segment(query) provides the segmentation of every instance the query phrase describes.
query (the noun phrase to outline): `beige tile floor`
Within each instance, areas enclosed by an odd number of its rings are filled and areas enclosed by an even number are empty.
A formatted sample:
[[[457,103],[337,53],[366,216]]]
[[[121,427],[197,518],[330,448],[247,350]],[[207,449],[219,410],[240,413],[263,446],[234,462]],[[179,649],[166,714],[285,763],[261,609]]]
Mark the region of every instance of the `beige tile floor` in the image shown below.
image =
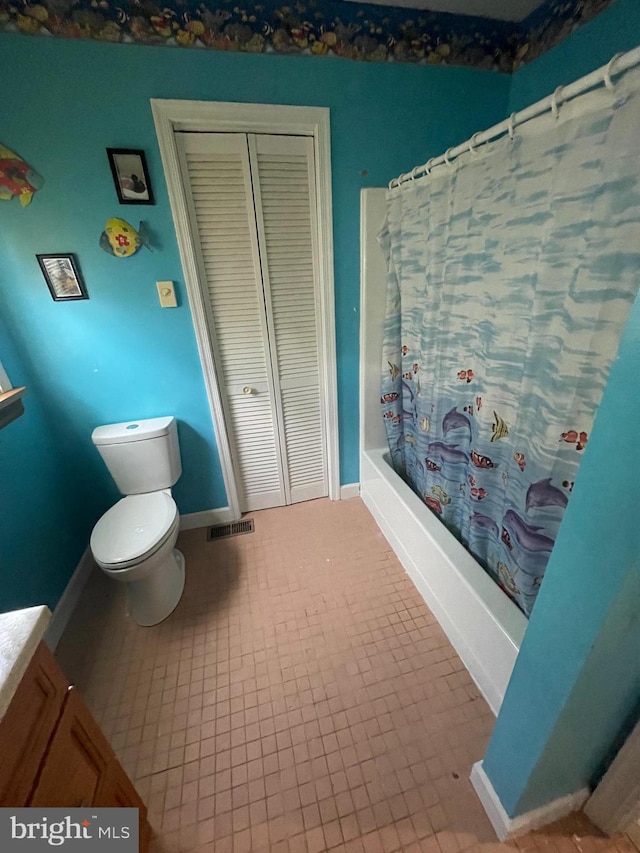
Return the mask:
[[[155,628],[140,628],[127,616],[124,587],[95,572],[57,650],[62,667],[80,689],[147,804],[155,833],[154,852],[293,853],[405,851],[509,853],[509,845],[499,845],[468,780],[472,764],[483,756],[493,722],[492,714],[436,621],[413,586],[360,499],[341,502],[317,501],[255,513],[255,533],[208,543],[203,529],[182,533],[179,544],[186,557],[187,581],[183,599],[171,617]],[[510,843],[511,849],[541,850],[545,853],[630,853],[634,849],[626,839],[604,839],[579,815]]]

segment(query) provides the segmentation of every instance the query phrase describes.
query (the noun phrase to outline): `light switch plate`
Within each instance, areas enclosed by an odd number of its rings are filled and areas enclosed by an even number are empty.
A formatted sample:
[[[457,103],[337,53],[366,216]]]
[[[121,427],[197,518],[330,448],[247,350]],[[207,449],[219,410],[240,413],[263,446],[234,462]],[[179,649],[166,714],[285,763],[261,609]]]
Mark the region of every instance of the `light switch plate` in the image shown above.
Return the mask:
[[[160,304],[163,308],[177,307],[177,303],[173,283],[172,281],[157,281],[156,285],[158,292]]]

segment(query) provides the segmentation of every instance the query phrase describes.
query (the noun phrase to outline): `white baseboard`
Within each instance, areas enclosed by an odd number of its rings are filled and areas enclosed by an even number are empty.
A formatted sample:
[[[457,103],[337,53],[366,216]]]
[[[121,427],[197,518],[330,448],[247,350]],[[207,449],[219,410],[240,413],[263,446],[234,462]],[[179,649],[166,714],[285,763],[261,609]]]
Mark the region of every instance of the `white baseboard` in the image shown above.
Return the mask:
[[[351,483],[340,486],[340,500],[345,500],[360,496],[360,483]]]
[[[500,800],[482,766],[482,762],[478,762],[473,765],[470,777],[471,782],[492,825],[500,841],[522,835],[532,830],[553,822],[580,808],[589,796],[589,790],[586,788],[555,800],[527,813],[512,818],[508,816]]]
[[[52,652],[56,649],[58,643],[78,602],[80,596],[92,571],[97,568],[90,549],[87,548],[81,558],[53,612],[52,617],[43,639],[46,644]]]
[[[221,507],[214,509],[181,515],[180,520],[180,531],[221,524],[228,523],[239,519],[234,518],[230,507]],[[344,485],[340,487],[340,500],[344,500],[359,496],[360,492],[360,483],[353,483]]]
[[[231,509],[227,506],[214,509],[181,515],[180,518],[180,531],[226,523],[237,520],[233,516]]]

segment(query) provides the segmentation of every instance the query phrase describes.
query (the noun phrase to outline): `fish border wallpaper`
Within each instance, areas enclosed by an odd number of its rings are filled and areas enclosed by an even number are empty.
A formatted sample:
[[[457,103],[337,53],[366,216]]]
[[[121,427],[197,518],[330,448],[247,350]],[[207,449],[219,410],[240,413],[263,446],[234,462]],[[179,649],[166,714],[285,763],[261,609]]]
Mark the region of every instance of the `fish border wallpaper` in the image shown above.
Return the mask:
[[[228,51],[333,56],[373,62],[397,61],[421,64],[465,66],[510,73],[560,42],[578,27],[611,5],[615,0],[548,0],[521,23],[497,21],[485,18],[330,0],[301,0],[286,6],[270,0],[204,0],[167,0],[163,4],[152,0],[55,0],[0,0],[0,31],[68,38],[82,38],[111,42],[212,49]]]

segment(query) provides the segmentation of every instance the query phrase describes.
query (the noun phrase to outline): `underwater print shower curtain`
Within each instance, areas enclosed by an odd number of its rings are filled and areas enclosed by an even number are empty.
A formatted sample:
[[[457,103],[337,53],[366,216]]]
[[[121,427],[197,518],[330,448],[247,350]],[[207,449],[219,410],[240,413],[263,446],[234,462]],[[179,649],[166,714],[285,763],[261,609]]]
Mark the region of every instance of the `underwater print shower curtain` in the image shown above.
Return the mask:
[[[560,108],[559,117],[543,116],[500,140],[388,192],[386,223],[379,238],[389,260],[381,403],[393,466],[528,616],[531,612],[573,485],[619,339],[640,278],[640,106],[638,73],[631,73],[610,92],[604,88]],[[611,453],[625,452],[623,440]]]

